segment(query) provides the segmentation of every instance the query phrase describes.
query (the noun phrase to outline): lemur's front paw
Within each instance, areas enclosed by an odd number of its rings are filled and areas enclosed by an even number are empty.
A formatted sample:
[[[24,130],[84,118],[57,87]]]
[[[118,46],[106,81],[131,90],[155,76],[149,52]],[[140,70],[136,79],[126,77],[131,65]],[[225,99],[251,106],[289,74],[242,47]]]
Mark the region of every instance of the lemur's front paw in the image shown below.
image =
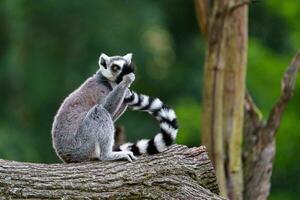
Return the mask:
[[[126,85],[130,85],[135,79],[135,74],[134,73],[130,73],[128,74],[123,76],[123,80]]]

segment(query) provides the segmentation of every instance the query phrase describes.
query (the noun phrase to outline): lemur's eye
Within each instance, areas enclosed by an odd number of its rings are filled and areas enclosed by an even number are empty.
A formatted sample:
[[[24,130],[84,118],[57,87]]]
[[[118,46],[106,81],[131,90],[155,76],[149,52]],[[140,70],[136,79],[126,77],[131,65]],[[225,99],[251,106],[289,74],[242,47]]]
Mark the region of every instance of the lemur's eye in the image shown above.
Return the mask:
[[[120,66],[116,65],[112,65],[111,68],[113,72],[116,72],[120,70]]]

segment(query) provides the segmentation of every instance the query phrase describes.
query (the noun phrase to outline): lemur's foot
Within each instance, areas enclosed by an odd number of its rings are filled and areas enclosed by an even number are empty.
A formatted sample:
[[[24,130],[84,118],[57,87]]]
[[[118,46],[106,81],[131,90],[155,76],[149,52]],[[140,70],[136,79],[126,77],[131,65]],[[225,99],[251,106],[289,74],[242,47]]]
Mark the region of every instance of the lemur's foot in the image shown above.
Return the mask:
[[[122,83],[123,81],[126,85],[130,86],[130,85],[135,79],[135,74],[134,73],[130,73],[128,74],[123,76],[123,80]]]
[[[120,151],[118,152],[113,152],[106,156],[101,158],[101,160],[127,160],[131,162],[133,162],[131,161],[138,159],[134,156],[133,152],[129,151]]]
[[[121,151],[122,154],[123,152],[124,158],[125,159],[131,162],[134,160],[137,160],[137,157],[134,156],[133,152],[129,151]]]

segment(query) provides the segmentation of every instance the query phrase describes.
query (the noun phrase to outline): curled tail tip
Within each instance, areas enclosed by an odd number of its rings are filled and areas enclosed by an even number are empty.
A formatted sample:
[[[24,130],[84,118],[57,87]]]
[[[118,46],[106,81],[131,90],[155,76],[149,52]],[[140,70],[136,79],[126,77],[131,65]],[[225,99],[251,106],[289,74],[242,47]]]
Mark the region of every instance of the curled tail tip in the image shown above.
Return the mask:
[[[133,110],[139,110],[148,112],[158,120],[160,124],[160,131],[155,137],[150,140],[143,139],[135,143],[136,144],[128,143],[124,144],[120,146],[120,150],[125,150],[132,151],[135,155],[148,154],[154,154],[162,152],[176,140],[177,133],[179,128],[176,115],[174,110],[168,106],[163,103],[159,98],[155,98],[140,94],[134,93],[136,92],[131,91],[131,94],[124,99]]]
[[[169,146],[173,144],[176,138],[177,130],[176,130],[171,134],[167,134],[163,131],[155,135],[155,137],[149,140],[150,139],[142,139],[135,143],[126,143],[122,145],[121,145],[119,149],[123,151],[131,151],[136,155],[148,154],[149,155],[156,154],[165,151]]]

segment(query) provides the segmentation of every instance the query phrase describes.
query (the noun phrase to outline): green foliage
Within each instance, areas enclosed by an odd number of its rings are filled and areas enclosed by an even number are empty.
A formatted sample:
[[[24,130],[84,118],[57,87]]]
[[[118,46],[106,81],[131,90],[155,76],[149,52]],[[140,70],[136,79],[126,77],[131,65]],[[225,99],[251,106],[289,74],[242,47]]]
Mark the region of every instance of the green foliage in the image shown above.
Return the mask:
[[[178,120],[180,123],[180,131],[178,134],[177,142],[181,144],[188,144],[194,146],[195,146],[199,145],[200,137],[200,129],[199,125],[201,121],[199,112],[201,111],[198,101],[190,98],[180,98],[175,108],[177,116],[178,116]]]
[[[63,99],[98,69],[97,62],[101,51],[110,55],[130,53],[134,53],[134,60],[138,67],[137,79],[133,86],[136,91],[159,97],[177,111],[180,128],[177,142],[191,146],[200,145],[201,97],[204,55],[205,44],[202,40],[194,12],[193,1],[179,0],[152,1],[126,0],[102,1],[92,0],[87,2],[78,0],[65,1],[3,0],[0,3],[0,113],[0,158],[23,161],[52,163],[58,160],[52,148],[50,131],[53,117]],[[300,31],[299,27],[300,9],[299,0],[284,1],[276,0],[258,1],[250,6],[249,29],[250,33],[247,87],[266,117],[280,93],[280,82],[283,73],[291,58],[300,46]],[[298,81],[294,97],[287,109],[277,136],[277,153],[272,181],[273,187],[270,199],[295,199],[299,196],[300,186],[298,171],[300,164],[298,160],[300,123],[300,81]],[[151,137],[158,129],[158,123],[147,114],[130,111],[123,116],[118,123],[124,124],[130,141],[143,137]]]
[[[6,159],[14,158],[18,160],[24,159],[28,159],[28,160],[32,159],[36,160],[41,159],[39,156],[38,152],[36,150],[37,146],[36,148],[35,142],[34,135],[30,135],[26,133],[23,132],[23,135],[21,135],[12,127],[6,127],[8,128],[3,128],[0,130],[1,134],[1,141],[0,146],[1,158]]]

